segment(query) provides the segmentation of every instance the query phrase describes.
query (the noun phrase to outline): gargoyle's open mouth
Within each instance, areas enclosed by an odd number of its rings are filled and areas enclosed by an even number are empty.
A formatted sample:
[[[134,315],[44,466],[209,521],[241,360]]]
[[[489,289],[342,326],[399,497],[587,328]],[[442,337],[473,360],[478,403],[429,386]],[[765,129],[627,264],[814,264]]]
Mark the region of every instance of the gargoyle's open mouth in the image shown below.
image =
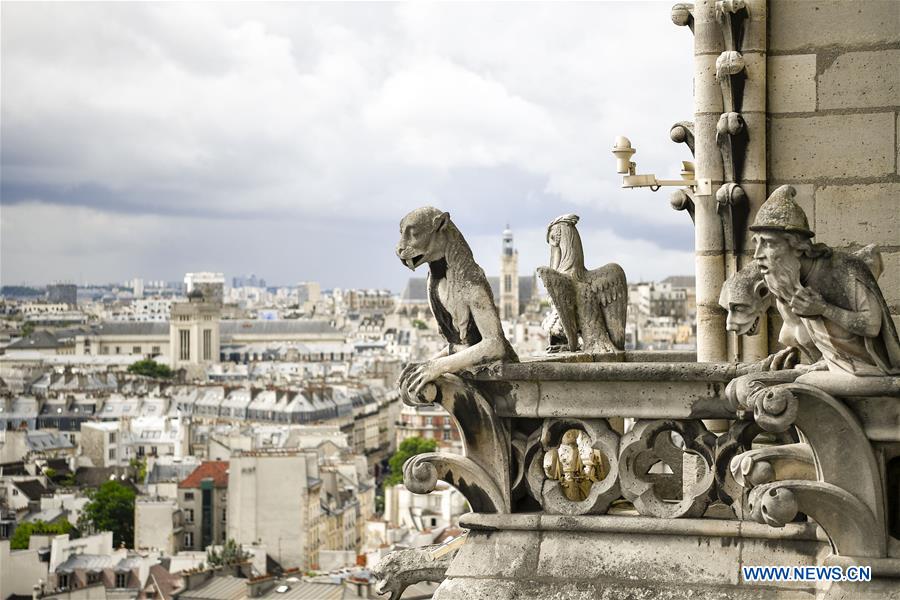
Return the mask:
[[[424,254],[420,254],[408,259],[401,259],[405,266],[412,270],[414,270],[420,265],[424,258]]]
[[[377,577],[374,587],[376,594],[381,595],[385,594],[387,592],[386,587],[386,580],[381,577]]]
[[[757,316],[752,325],[744,334],[752,336],[757,334],[759,329],[760,320],[760,316]]]

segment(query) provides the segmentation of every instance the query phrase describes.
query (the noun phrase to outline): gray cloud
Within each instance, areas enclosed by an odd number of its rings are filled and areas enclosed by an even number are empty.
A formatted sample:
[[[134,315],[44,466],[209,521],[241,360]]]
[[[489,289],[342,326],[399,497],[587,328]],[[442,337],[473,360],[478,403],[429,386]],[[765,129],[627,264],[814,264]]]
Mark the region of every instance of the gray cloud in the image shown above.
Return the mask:
[[[671,177],[689,154],[668,140],[668,126],[691,115],[691,41],[689,32],[671,25],[666,4],[627,3],[569,4],[10,4],[3,6],[0,117],[2,228],[0,278],[5,283],[59,279],[102,281],[134,277],[178,279],[185,270],[216,269],[231,274],[254,271],[277,283],[319,278],[326,286],[400,286],[408,275],[391,255],[399,217],[415,206],[432,203],[449,210],[494,272],[499,233],[507,222],[518,232],[523,272],[545,261],[542,230],[548,219],[565,212],[579,212],[586,241],[596,239],[595,263],[619,256],[648,278],[693,271],[691,221],[668,207],[667,194],[620,189],[609,150],[616,135],[626,133],[638,148],[639,170]]]

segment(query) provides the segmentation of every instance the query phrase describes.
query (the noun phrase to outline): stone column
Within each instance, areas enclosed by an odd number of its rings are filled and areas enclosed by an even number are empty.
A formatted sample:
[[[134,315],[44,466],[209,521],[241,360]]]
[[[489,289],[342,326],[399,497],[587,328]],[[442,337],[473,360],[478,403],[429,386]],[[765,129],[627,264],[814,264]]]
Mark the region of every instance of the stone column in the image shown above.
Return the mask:
[[[753,256],[747,228],[766,195],[766,0],[703,0],[693,5],[694,51],[694,71],[696,174],[698,180],[708,179],[711,184],[695,196],[695,242],[697,282],[698,360],[705,362],[758,360],[768,354],[767,331],[746,339],[725,332],[725,311],[717,304],[722,284]]]
[[[741,51],[744,58],[746,77],[740,111],[744,118],[749,135],[739,182],[745,193],[748,211],[740,231],[736,231],[736,239],[739,267],[752,260],[754,247],[748,227],[752,223],[757,211],[767,197],[766,149],[767,145],[766,107],[767,95],[767,0],[745,0],[749,16],[745,23]],[[739,359],[745,362],[753,362],[768,356],[768,342],[767,319],[760,319],[760,331],[754,336],[740,336]]]
[[[724,241],[721,220],[717,212],[717,202],[714,194],[723,183],[722,158],[716,143],[716,124],[723,110],[722,95],[716,76],[716,60],[724,48],[721,32],[715,16],[715,0],[700,0],[695,2],[693,11],[694,29],[694,122],[696,179],[711,179],[712,195],[695,194],[695,258],[697,318],[697,359],[701,362],[718,362],[728,360],[724,310],[718,304],[719,293],[725,278]]]

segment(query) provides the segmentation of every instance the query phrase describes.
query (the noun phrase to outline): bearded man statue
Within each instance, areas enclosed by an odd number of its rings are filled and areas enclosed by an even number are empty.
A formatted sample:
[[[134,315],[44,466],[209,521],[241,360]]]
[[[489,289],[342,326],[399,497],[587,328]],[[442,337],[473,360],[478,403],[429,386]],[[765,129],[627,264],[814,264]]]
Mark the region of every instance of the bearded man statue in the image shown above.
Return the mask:
[[[805,213],[795,200],[796,191],[791,185],[783,185],[775,190],[761,207],[750,230],[754,232],[755,258],[766,284],[776,300],[776,306],[787,327],[794,331],[797,345],[820,352],[823,359],[812,367],[859,376],[893,375],[900,373],[900,342],[886,302],[870,268],[860,257],[834,250],[823,244],[813,242],[814,232],[810,229]]]

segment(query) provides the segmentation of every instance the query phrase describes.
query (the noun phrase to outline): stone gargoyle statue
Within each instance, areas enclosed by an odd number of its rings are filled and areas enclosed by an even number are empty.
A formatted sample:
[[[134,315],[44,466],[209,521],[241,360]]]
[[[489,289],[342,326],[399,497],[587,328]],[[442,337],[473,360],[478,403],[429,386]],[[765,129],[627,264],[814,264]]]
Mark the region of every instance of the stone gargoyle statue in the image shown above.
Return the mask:
[[[584,254],[581,239],[576,227],[579,217],[573,214],[566,214],[555,219],[548,225],[547,240],[551,248],[550,267],[539,267],[537,271],[550,295],[554,310],[544,324],[550,335],[551,351],[557,350],[559,345],[566,345],[571,352],[578,352],[580,335],[584,352],[594,353],[624,350],[626,316],[628,293],[625,273],[618,264],[612,263],[588,271],[584,264]]]
[[[886,302],[877,282],[881,267],[880,258],[873,249],[865,248],[857,255],[836,251],[824,244],[812,242],[813,234],[804,211],[795,201],[796,191],[790,184],[776,189],[760,208],[751,227],[755,248],[754,259],[784,321],[785,330],[792,333],[800,346],[814,348],[823,358],[809,370],[826,370],[837,375],[856,377],[900,374],[900,342]]]
[[[406,588],[417,583],[425,581],[439,583],[445,579],[446,571],[456,554],[458,549],[443,553],[439,552],[443,545],[437,544],[416,548],[409,548],[394,551],[386,555],[373,567],[371,574],[375,581],[375,592],[380,595],[390,594],[389,600],[399,600]]]
[[[726,329],[740,335],[754,336],[758,334],[761,319],[766,319],[766,314],[773,301],[773,296],[765,282],[759,265],[756,261],[752,261],[724,282],[718,303],[727,311]],[[792,329],[785,322],[779,334],[779,341],[785,348],[763,360],[761,366],[763,370],[777,370],[794,368],[802,356],[811,364],[821,359],[821,354],[805,331],[795,325]],[[862,260],[869,268],[877,280],[883,271],[882,257],[875,244],[870,244],[854,252],[852,256]]]
[[[421,207],[407,214],[400,222],[400,238],[396,252],[403,264],[413,271],[423,264],[428,264],[427,291],[429,303],[441,333],[448,343],[446,348],[426,362],[406,365],[400,376],[399,387],[402,395],[409,399],[417,397],[426,385],[441,376],[495,361],[518,362],[518,357],[504,334],[489,282],[482,269],[475,261],[470,247],[448,213],[432,207]]]

